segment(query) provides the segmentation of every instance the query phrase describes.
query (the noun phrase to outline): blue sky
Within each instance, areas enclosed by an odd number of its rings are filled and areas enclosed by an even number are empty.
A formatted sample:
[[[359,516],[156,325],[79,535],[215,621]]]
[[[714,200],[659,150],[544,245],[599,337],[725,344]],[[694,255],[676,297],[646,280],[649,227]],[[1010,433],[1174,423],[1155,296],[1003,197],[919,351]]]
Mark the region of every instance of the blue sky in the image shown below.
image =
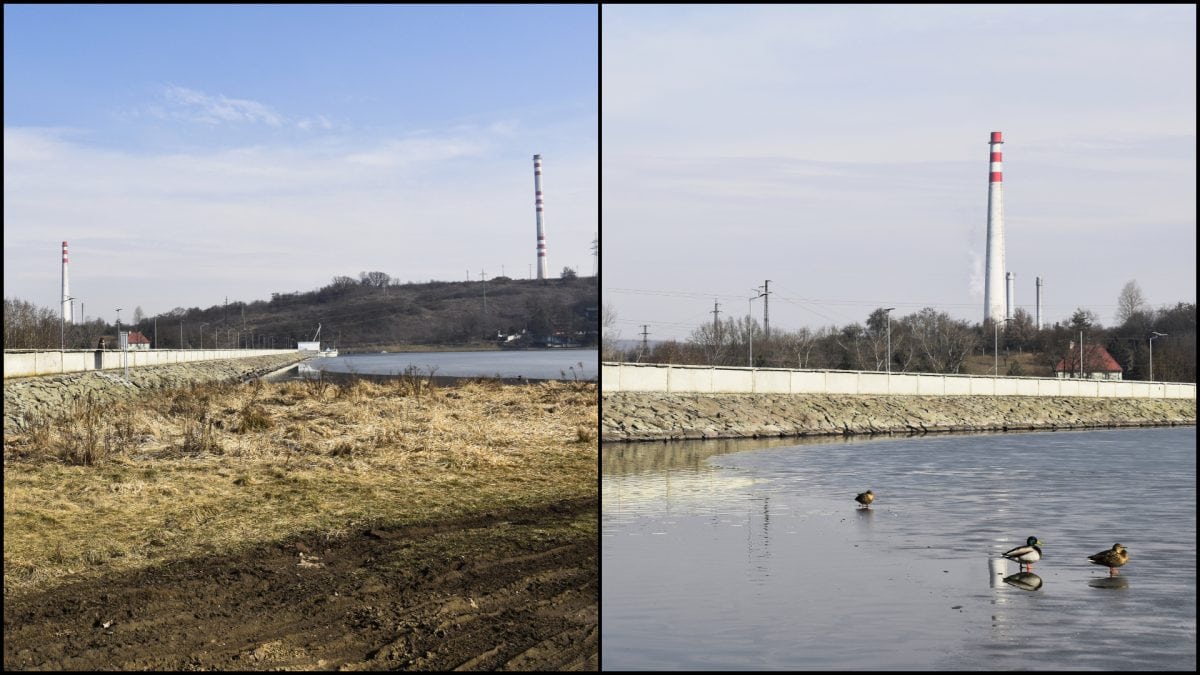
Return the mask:
[[[711,319],[715,299],[723,317],[747,315],[754,289],[769,279],[772,330],[862,323],[876,307],[897,307],[896,318],[930,306],[975,324],[982,319],[990,131],[1003,131],[1007,269],[1016,275],[1016,304],[1034,314],[1035,277],[1043,277],[1045,321],[1063,321],[1081,306],[1110,326],[1122,286],[1135,279],[1152,306],[1196,301],[1196,10],[1194,5],[741,5],[671,6],[605,5],[602,9],[602,295],[616,313],[622,339],[639,339],[645,325],[651,339],[683,338]],[[755,301],[753,315],[761,322],[763,302]]]
[[[598,14],[596,6],[328,6],[310,5],[4,6],[4,294],[56,308],[60,294],[59,249],[62,239],[71,242],[71,294],[84,301],[87,315],[113,321],[118,306],[126,319],[138,305],[149,316],[172,309],[269,298],[271,292],[310,291],[338,276],[378,270],[404,281],[448,280],[537,274],[532,155],[543,155],[549,271],[554,278],[568,265],[584,276],[593,273],[592,241],[598,232]]]

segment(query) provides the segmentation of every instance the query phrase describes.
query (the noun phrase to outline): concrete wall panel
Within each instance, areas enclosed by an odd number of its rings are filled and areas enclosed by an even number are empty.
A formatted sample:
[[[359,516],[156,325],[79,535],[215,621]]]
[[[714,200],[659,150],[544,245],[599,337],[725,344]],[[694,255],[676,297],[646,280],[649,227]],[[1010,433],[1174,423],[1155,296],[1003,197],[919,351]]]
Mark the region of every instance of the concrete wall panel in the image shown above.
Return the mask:
[[[791,371],[791,389],[792,393],[825,393],[826,389],[826,373],[822,371],[798,371]]]
[[[859,375],[859,384],[858,393],[863,394],[884,395],[889,393],[889,385],[887,373],[861,372]]]
[[[1039,381],[1035,379],[1024,378],[1015,380],[1016,392],[1015,390],[1015,395],[1027,396],[1038,396]]]
[[[710,367],[672,367],[670,374],[670,392],[694,392],[707,393],[712,391],[714,369]]]
[[[890,380],[890,393],[898,395],[914,395],[918,394],[919,380],[919,376],[914,374],[901,374],[903,375],[892,374]]]
[[[754,371],[753,378],[754,393],[779,393],[784,394],[791,393],[791,380],[790,371],[770,369],[772,370],[760,370]]]
[[[826,371],[827,393],[834,394],[858,394],[858,372],[844,372]]]
[[[718,368],[713,371],[712,384],[712,392],[717,393],[749,393],[753,391],[753,370],[748,368]]]

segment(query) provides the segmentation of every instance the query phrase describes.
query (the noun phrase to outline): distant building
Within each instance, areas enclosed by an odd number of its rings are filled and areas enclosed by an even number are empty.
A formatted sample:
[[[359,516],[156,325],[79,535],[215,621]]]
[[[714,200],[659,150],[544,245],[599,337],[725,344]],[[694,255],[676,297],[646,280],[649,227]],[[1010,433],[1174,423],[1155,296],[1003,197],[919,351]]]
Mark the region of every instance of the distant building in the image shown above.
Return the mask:
[[[313,352],[315,353],[320,351],[320,341],[314,341],[312,342],[298,342],[297,350],[303,352]]]
[[[128,350],[150,350],[151,341],[139,332],[129,332],[127,338]]]
[[[1083,350],[1083,378],[1088,379],[1122,380],[1123,370],[1116,361],[1102,345],[1086,345]],[[1073,341],[1069,346],[1067,356],[1058,362],[1054,368],[1056,376],[1060,378],[1078,378],[1080,371],[1080,351]]]

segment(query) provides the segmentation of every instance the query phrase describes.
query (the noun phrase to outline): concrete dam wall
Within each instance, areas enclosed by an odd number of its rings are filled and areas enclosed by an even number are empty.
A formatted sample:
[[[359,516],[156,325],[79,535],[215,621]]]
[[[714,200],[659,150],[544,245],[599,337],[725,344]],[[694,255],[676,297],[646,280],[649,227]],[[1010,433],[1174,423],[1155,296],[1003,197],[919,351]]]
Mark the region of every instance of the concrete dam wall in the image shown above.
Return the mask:
[[[964,431],[1055,430],[1117,427],[1195,425],[1195,399],[1107,398],[1002,396],[907,396],[824,394],[673,394],[654,392],[621,392],[602,395],[601,440],[606,442],[696,439],[787,437],[815,435],[893,434]]]
[[[9,350],[4,352],[3,379],[98,370],[111,370],[147,366],[254,357],[284,354],[296,354],[298,350],[242,349],[129,350],[125,352],[112,349],[102,350]]]
[[[194,383],[243,380],[268,374],[308,358],[305,354],[292,350],[285,353],[245,358],[197,361],[171,365],[131,368],[128,381],[121,377],[123,371],[106,372],[98,371],[4,380],[4,432],[25,429],[30,419],[52,417],[89,396],[99,403],[111,402],[120,398],[147,394],[152,390],[184,386]]]
[[[603,393],[631,392],[702,393],[817,394],[976,396],[1003,396],[1119,398],[1196,398],[1196,385],[1192,383],[1121,381],[1070,378],[998,377],[971,375],[858,371],[779,369],[623,363],[602,363],[601,375]]]

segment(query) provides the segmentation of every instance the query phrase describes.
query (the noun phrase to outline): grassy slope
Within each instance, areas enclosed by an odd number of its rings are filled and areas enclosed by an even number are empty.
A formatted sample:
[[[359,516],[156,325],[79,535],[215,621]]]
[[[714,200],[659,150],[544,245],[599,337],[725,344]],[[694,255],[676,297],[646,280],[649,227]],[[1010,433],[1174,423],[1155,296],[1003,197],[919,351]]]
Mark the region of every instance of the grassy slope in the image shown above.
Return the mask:
[[[196,387],[99,411],[77,410],[68,418],[4,438],[4,593],[51,586],[67,575],[98,576],[206,553],[238,552],[254,544],[315,532],[332,538],[375,525],[431,522],[496,509],[595,495],[597,488],[597,393],[594,384],[550,383],[516,386],[473,382],[453,389],[432,389],[402,378],[388,385],[361,381],[343,386],[312,382]]]

